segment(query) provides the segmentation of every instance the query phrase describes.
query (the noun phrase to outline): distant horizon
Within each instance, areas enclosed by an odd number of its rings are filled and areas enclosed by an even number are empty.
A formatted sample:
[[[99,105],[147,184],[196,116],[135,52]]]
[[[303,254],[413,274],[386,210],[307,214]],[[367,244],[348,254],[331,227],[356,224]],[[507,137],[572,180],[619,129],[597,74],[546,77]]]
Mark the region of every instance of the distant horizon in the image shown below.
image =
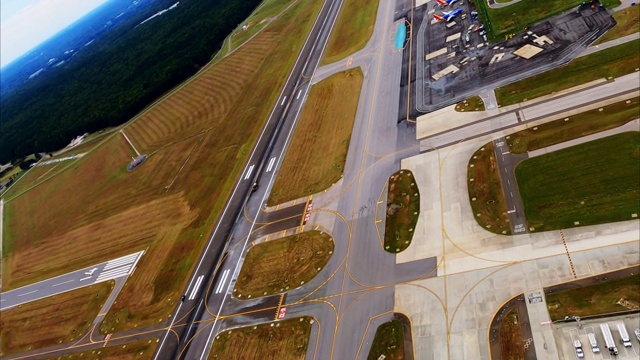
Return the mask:
[[[110,0],[0,0],[0,71],[5,67],[79,20],[94,10],[103,5]],[[61,13],[59,9],[66,9]]]

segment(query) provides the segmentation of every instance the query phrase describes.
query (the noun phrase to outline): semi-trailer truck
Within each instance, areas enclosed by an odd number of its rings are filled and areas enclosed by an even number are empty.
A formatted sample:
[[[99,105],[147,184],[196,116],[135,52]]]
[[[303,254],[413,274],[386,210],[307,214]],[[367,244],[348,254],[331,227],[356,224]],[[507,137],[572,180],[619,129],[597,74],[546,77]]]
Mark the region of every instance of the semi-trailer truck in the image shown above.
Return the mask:
[[[600,351],[596,338],[594,333],[589,333],[587,334],[591,347],[593,353],[599,353]]]
[[[605,340],[605,342],[606,346],[609,351],[610,354],[614,355],[618,355],[618,351],[614,341],[609,327],[607,323],[604,323],[600,324],[601,331]]]
[[[621,322],[620,321],[617,325],[618,330],[620,335],[622,344],[626,347],[631,347],[632,345],[625,325]]]
[[[574,340],[573,344],[578,358],[584,358],[584,354],[580,340]]]

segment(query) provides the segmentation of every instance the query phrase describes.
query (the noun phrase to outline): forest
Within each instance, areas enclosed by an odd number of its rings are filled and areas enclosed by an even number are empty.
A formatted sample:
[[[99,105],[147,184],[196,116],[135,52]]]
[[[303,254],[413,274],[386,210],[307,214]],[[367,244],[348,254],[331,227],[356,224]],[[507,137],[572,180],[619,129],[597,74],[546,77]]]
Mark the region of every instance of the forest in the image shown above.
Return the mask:
[[[0,105],[0,164],[21,158],[36,152],[50,152],[64,147],[76,136],[125,123],[149,104],[194,74],[212,58],[227,35],[254,10],[261,0],[182,0],[176,8],[140,26],[138,21],[129,21],[110,34],[90,53],[75,57],[59,71],[26,84],[2,98]]]

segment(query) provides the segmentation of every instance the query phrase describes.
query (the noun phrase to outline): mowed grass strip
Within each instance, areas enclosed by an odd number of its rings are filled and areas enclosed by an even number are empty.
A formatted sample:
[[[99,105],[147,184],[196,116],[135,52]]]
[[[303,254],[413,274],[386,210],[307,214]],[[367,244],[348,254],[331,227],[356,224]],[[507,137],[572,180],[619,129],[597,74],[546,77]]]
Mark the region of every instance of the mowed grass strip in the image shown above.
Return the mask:
[[[524,153],[592,134],[621,126],[628,122],[639,118],[639,110],[640,100],[638,97],[602,107],[602,111],[596,109],[572,116],[568,118],[564,118],[535,126],[538,129],[529,128],[515,133],[507,137],[510,150],[513,153]]]
[[[472,210],[475,218],[479,225],[491,232],[499,234],[511,234],[511,229],[507,212],[506,204],[501,184],[501,180],[497,166],[493,143],[489,142],[474,153],[469,161],[467,175],[468,191]]]
[[[617,23],[617,24],[604,35],[594,43],[594,45],[599,44],[625,36],[640,31],[640,7],[636,6],[631,6],[614,13],[613,16]]]
[[[46,347],[70,342],[78,339],[86,332],[111,292],[115,281],[110,281],[93,285],[32,302],[17,307],[2,311],[0,318],[0,335],[2,346],[2,355],[8,355],[34,349],[40,349]]]
[[[75,353],[57,356],[47,359],[50,360],[82,360],[86,359],[97,360],[144,360],[151,359],[157,346],[157,339],[151,339],[147,340],[141,340],[123,345],[109,346],[102,348],[90,350],[79,351]]]
[[[284,159],[268,200],[269,206],[317,193],[327,188],[340,179],[343,173],[359,100],[363,77],[362,71],[358,68],[338,73],[316,84],[312,87]]]
[[[228,359],[249,360],[275,359],[282,360],[304,360],[309,342],[313,319],[309,317],[299,317],[281,321],[226,330],[216,335],[208,360],[224,360]]]
[[[372,35],[375,23],[378,6],[380,1],[376,0],[344,0],[337,19],[336,24],[331,33],[321,64],[328,64],[342,59],[356,52],[364,47]]]
[[[402,322],[399,320],[393,320],[380,325],[377,330],[367,358],[369,360],[378,360],[383,355],[385,356],[385,360],[405,360],[404,345],[404,331]]]
[[[483,100],[478,96],[474,96],[470,98],[462,101],[455,105],[455,111],[461,112],[470,111],[485,111],[485,106]]]
[[[565,318],[565,316],[580,316],[597,315],[629,310],[630,309],[618,303],[622,298],[635,306],[640,306],[640,275],[636,274],[628,277],[606,281],[583,287],[547,294],[546,299],[551,321],[560,320]]]
[[[488,38],[492,41],[502,41],[505,35],[520,33],[530,25],[570,9],[575,8],[582,3],[582,0],[547,0],[543,1],[535,0],[522,0],[505,7],[499,8],[490,8],[485,0],[472,0],[478,10],[480,17],[488,32]],[[621,3],[617,0],[603,0],[602,2],[608,9]]]
[[[145,254],[101,325],[102,332],[116,332],[136,327],[149,326],[166,321],[179,300],[195,262],[240,173],[269,113],[305,39],[323,3],[302,0],[241,49],[214,66],[205,68],[195,78],[165,97],[162,101],[146,110],[125,127],[125,132],[142,152],[154,154],[132,173],[126,172],[126,165],[131,159],[131,151],[120,134],[110,134],[103,144],[59,174],[6,204],[5,214],[11,212],[4,229],[10,233],[12,250],[4,254],[3,290],[60,274],[87,265],[146,249]],[[170,189],[165,188],[175,179]]]
[[[260,4],[260,5],[250,17],[237,26],[238,27],[235,32],[230,35],[231,43],[231,48],[234,49],[243,44],[252,36],[265,27],[272,18],[284,11],[293,3],[298,0],[267,0]],[[247,30],[242,28],[247,25]]]
[[[391,176],[388,181],[388,190],[384,242],[384,249],[389,252],[394,253],[398,253],[405,250],[410,245],[420,212],[420,193],[413,174],[410,170],[400,170]]]
[[[518,319],[517,309],[511,309],[504,317],[499,330],[501,359],[506,360],[516,360],[525,359],[525,350],[521,332],[521,328]]]
[[[640,61],[640,54],[637,50],[640,46],[640,40],[635,40],[611,48],[578,58],[568,64],[496,89],[496,96],[500,106],[511,105],[552,93],[568,89],[577,85],[604,78],[615,78],[638,71]]]
[[[299,287],[313,279],[328,262],[333,252],[334,246],[333,239],[327,234],[313,230],[275,240],[271,240],[254,246],[247,253],[233,292],[234,296],[240,299],[252,298],[280,293]]]
[[[637,167],[640,162],[640,132],[626,132],[578,145],[526,160],[517,165],[515,171],[529,227],[534,227],[536,232],[613,222],[633,219],[632,214],[640,214],[640,172]]]

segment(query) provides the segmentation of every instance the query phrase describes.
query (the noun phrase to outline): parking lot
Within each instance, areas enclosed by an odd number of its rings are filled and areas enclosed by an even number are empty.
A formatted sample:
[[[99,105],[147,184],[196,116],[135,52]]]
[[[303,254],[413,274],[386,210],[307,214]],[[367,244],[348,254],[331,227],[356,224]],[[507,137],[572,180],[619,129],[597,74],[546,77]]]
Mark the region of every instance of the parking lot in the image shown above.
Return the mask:
[[[573,345],[573,340],[580,340],[584,354],[584,359],[589,360],[594,359],[598,360],[603,359],[640,359],[640,344],[634,333],[635,329],[640,327],[640,314],[629,315],[588,320],[581,320],[582,329],[578,328],[578,324],[575,322],[559,323],[554,325],[554,332],[560,359],[578,359],[576,351]],[[606,347],[604,338],[600,328],[601,323],[608,323],[619,353],[617,357],[610,354]],[[632,346],[630,347],[623,347],[617,326],[620,321],[624,323],[628,332]],[[596,338],[600,352],[596,354],[592,351],[587,333],[593,333]]]
[[[567,62],[616,23],[608,12],[597,7],[583,6],[556,16],[531,26],[526,32],[511,35],[503,41],[493,44],[487,42],[483,25],[476,14],[475,6],[469,0],[461,0],[449,5],[442,5],[435,1],[430,1],[415,10],[412,30],[415,72],[411,80],[411,92],[415,98],[412,115],[417,116],[458,102],[487,89],[491,89],[546,70]],[[459,13],[449,21],[435,19],[454,11]]]

